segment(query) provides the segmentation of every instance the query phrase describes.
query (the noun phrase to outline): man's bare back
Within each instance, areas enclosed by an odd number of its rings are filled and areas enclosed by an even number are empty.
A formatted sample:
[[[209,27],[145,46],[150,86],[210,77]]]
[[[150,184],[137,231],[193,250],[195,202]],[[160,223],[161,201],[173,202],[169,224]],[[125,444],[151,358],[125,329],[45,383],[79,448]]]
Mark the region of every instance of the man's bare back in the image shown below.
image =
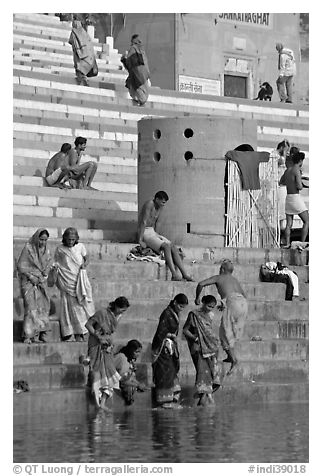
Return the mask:
[[[53,172],[59,168],[69,167],[68,155],[67,157],[65,153],[61,152],[56,153],[49,161],[47,166],[45,175],[47,177],[53,173]]]
[[[231,275],[227,274],[219,275],[212,277],[216,278],[214,284],[217,284],[216,285],[218,292],[222,299],[224,299],[235,293],[237,293],[241,294],[245,297],[246,297],[244,292],[239,282],[236,278]]]

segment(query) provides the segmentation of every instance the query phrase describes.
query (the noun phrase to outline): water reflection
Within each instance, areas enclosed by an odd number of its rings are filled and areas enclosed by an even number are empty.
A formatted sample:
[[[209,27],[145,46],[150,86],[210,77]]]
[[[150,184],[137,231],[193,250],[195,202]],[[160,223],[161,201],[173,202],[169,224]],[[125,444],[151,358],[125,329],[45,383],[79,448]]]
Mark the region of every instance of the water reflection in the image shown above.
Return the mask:
[[[293,404],[276,403],[272,404],[239,407],[222,405],[215,408],[184,408],[180,410],[152,410],[148,408],[135,409],[131,408],[121,411],[96,411],[85,405],[65,413],[28,414],[14,416],[14,462],[86,462],[91,463],[106,462],[170,462],[174,463],[187,462],[308,462],[308,405],[299,403]]]

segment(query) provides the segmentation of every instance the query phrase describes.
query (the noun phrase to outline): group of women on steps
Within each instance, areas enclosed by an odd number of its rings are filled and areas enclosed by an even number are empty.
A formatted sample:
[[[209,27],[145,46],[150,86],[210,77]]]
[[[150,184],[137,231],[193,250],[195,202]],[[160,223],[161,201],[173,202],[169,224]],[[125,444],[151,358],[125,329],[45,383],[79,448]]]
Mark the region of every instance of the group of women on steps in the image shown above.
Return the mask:
[[[136,361],[142,349],[142,344],[134,339],[130,341],[114,355],[113,334],[123,313],[127,311],[130,305],[127,298],[122,296],[109,303],[106,309],[95,310],[92,295],[92,289],[87,275],[86,268],[89,262],[85,246],[80,242],[76,228],[67,228],[63,234],[61,245],[57,246],[52,260],[47,244],[49,232],[42,228],[37,230],[24,247],[19,258],[17,266],[24,305],[23,340],[28,344],[47,341],[47,334],[50,330],[49,319],[51,304],[46,287],[56,285],[60,292],[60,307],[59,311],[61,334],[63,341],[83,341],[88,333],[88,361],[90,370],[88,382],[96,405],[104,407],[108,399],[116,392],[120,393],[127,405],[133,403],[135,391],[143,391],[147,388],[136,379]],[[219,324],[214,315],[216,304],[216,298],[210,294],[202,298],[201,306],[189,312],[183,330],[196,372],[195,395],[199,405],[206,405],[213,402],[213,394],[220,386],[220,378],[218,366],[219,336]],[[185,310],[188,304],[188,297],[182,293],[176,295],[162,313],[152,343],[153,395],[154,405],[167,408],[178,405],[181,390],[178,378],[180,366],[178,343],[179,321],[181,313]]]

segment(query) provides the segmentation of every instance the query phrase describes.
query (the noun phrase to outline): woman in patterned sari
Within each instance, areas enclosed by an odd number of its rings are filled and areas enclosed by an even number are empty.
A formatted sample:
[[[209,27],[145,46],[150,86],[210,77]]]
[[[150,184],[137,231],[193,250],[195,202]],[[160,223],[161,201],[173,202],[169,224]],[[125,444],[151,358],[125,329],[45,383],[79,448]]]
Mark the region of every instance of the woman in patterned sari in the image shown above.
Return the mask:
[[[79,236],[76,228],[67,228],[63,234],[62,240],[62,244],[57,247],[55,252],[54,263],[57,273],[56,284],[61,293],[60,318],[61,333],[64,340],[72,341],[74,335],[76,341],[84,341],[84,335],[87,331],[85,325],[89,317],[94,314],[95,309],[92,297],[92,289],[87,276],[86,269],[89,260],[87,254],[85,246],[79,242]]]
[[[127,298],[122,296],[110,303],[106,309],[99,310],[91,317],[87,320],[86,327],[89,333],[88,346],[88,354],[90,362],[90,374],[89,379],[96,405],[102,408],[104,407],[107,399],[113,396],[113,388],[119,388],[119,382],[121,378],[115,367],[112,351],[113,347],[112,335],[115,331],[119,320],[122,314],[128,309],[129,305]]]
[[[136,378],[136,361],[142,350],[142,345],[137,339],[131,340],[114,355],[114,361],[115,367],[121,378],[119,383],[121,395],[126,405],[130,405],[134,403],[134,396],[136,391],[142,392],[146,390],[146,386],[138,381]]]
[[[21,290],[23,298],[24,306],[23,338],[25,343],[32,344],[38,336],[39,342],[46,342],[46,333],[49,329],[49,322],[50,300],[47,293],[46,286],[46,281],[51,261],[49,250],[47,250],[47,241],[50,233],[45,229],[42,228],[37,230],[24,247],[18,260],[17,267],[19,274]]]
[[[183,328],[183,333],[187,340],[190,352],[196,371],[196,380],[195,385],[196,389],[195,398],[199,398],[198,405],[205,405],[214,403],[212,394],[220,387],[220,382],[218,364],[217,360],[219,348],[219,323],[216,323],[213,312],[212,312],[216,306],[217,302],[215,297],[211,295],[207,295],[202,297],[202,305],[201,309],[197,309],[190,312]]]
[[[177,338],[179,327],[179,318],[180,314],[188,304],[188,297],[184,294],[178,294],[169,304],[167,308],[162,313],[160,317],[158,326],[152,342],[152,359],[153,381],[155,385],[153,392],[156,405],[164,407],[164,408],[173,406],[173,404],[178,402],[181,389],[178,379],[178,374],[180,366]]]

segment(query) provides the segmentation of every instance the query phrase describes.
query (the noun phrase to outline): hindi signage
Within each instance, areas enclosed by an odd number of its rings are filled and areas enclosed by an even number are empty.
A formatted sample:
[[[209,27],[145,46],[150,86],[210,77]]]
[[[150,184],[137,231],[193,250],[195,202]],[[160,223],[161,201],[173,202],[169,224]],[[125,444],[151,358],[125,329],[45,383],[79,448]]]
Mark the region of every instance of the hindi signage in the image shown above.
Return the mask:
[[[179,82],[178,87],[180,92],[185,92],[203,94],[221,96],[221,81],[219,80],[205,79],[207,78],[192,77],[183,75],[179,75]]]
[[[272,28],[272,13],[219,13],[217,18],[220,21],[238,23],[245,25],[252,25],[260,27],[267,27]]]

